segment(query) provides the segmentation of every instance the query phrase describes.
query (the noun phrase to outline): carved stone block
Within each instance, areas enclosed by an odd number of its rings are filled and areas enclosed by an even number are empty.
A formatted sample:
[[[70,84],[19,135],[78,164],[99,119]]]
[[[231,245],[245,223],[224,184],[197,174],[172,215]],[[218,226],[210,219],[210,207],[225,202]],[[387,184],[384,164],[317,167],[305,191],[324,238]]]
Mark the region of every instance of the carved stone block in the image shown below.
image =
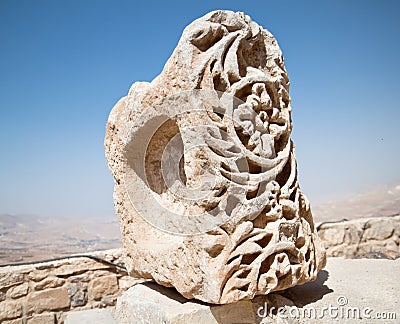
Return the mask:
[[[115,179],[114,201],[116,211],[120,219],[128,270],[134,276],[153,279],[161,285],[175,287],[185,298],[195,298],[210,303],[225,304],[280,290],[315,279],[318,271],[326,264],[325,254],[315,229],[309,204],[299,188],[294,146],[290,136],[292,128],[289,83],[281,51],[274,37],[244,14],[227,11],[215,11],[191,23],[185,30],[176,48],[160,75],[151,82],[135,82],[127,95],[116,104],[109,116],[105,141],[105,151],[109,167]]]

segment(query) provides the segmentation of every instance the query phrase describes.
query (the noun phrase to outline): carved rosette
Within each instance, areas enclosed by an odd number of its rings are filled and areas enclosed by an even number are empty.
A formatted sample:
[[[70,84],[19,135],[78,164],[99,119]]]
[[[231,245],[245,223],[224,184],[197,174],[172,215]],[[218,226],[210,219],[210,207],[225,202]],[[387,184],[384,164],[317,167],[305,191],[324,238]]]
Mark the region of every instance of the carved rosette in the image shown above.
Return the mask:
[[[244,14],[227,11],[214,11],[195,21],[185,29],[178,45],[159,76],[150,83],[138,82],[133,85],[128,95],[119,101],[110,113],[105,141],[106,158],[115,180],[114,202],[121,224],[128,268],[132,275],[154,279],[162,285],[175,287],[183,296],[213,303],[228,303],[280,290],[315,279],[318,271],[324,267],[326,260],[324,250],[317,235],[308,201],[299,188],[294,146],[290,136],[292,128],[289,83],[281,51],[274,37]]]

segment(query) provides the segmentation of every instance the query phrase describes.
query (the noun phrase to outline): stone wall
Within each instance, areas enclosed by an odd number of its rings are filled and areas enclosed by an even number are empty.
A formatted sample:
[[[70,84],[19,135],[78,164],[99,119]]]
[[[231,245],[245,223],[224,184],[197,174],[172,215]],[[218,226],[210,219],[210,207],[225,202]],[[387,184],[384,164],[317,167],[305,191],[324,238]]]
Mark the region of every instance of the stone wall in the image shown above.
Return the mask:
[[[0,268],[0,324],[16,324],[63,323],[66,312],[73,310],[81,310],[114,306],[121,293],[139,281],[126,275],[124,270],[87,258],[73,258],[64,260],[21,266],[10,266]],[[96,256],[118,264],[123,264],[122,257],[122,249],[118,249],[92,253]]]
[[[324,244],[327,251],[327,255],[331,257],[360,258],[385,258],[394,259],[400,257],[400,215],[395,216],[359,219],[354,220],[328,223],[322,223],[318,228],[318,233]]]
[[[0,324],[17,324],[63,323],[66,313],[71,311],[115,306],[117,298],[126,290],[141,280],[131,278],[121,269],[87,258],[73,258],[61,260],[22,266],[10,266],[0,268]],[[369,257],[374,258],[396,258],[400,256],[400,216],[361,219],[331,223],[323,223],[318,226],[318,232],[326,247],[328,256],[338,256],[349,258]],[[123,249],[116,249],[91,254],[117,264],[123,264]]]

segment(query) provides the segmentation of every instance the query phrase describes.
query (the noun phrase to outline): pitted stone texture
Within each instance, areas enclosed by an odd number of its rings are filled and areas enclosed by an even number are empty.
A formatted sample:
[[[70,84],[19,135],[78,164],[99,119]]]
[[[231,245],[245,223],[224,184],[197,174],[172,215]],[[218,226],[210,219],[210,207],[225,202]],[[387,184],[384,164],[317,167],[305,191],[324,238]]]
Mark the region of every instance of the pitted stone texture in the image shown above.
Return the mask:
[[[17,302],[11,302],[5,301],[0,303],[0,322],[4,321],[2,320],[13,319],[22,316],[22,305],[21,305]]]
[[[317,235],[308,201],[299,188],[294,146],[290,136],[292,128],[288,78],[281,51],[274,37],[244,14],[227,11],[214,11],[195,21],[186,28],[175,50],[159,76],[150,83],[142,82],[134,83],[127,96],[121,99],[110,113],[105,141],[105,151],[109,167],[115,179],[114,200],[116,211],[120,219],[126,256],[126,264],[130,274],[144,278],[152,278],[161,285],[175,287],[185,298],[194,298],[211,303],[224,304],[263,295],[314,280],[326,262],[325,253]]]
[[[89,299],[98,300],[102,299],[103,296],[107,295],[111,295],[117,293],[118,289],[118,283],[116,275],[108,275],[110,276],[105,276],[94,279],[89,285]]]
[[[27,323],[30,324],[54,324],[55,322],[55,314],[51,314],[44,314],[36,315],[28,319]]]
[[[33,293],[28,296],[28,313],[41,312],[48,310],[59,310],[69,308],[70,304],[70,300],[68,295],[68,291],[64,286],[59,288],[55,288]]]

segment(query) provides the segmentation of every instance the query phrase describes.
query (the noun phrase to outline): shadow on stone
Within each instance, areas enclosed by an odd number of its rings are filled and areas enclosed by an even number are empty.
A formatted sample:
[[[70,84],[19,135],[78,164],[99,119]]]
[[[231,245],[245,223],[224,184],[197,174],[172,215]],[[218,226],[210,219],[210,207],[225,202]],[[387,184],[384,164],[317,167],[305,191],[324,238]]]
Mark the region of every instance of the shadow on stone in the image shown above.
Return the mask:
[[[321,299],[325,295],[333,292],[333,290],[326,286],[325,283],[329,277],[329,273],[325,270],[319,272],[317,279],[313,282],[308,283],[264,296],[258,296],[251,300],[246,300],[231,304],[223,305],[211,305],[210,309],[217,323],[221,324],[244,323],[261,323],[267,317],[276,316],[278,308],[298,307],[302,307]]]
[[[234,303],[221,305],[209,304],[192,299],[190,300],[183,297],[173,288],[164,287],[154,282],[147,282],[139,284],[129,289],[119,300],[117,306],[117,317],[121,323],[130,323],[133,319],[138,320],[151,320],[151,322],[164,321],[167,323],[174,323],[181,320],[188,321],[193,321],[201,323],[213,323],[226,324],[239,323],[243,324],[250,323],[265,323],[266,318],[271,319],[275,318],[277,314],[277,310],[281,308],[287,309],[294,306],[298,307],[302,307],[322,299],[324,295],[334,292],[325,284],[329,277],[329,273],[325,270],[319,272],[316,281],[264,296],[258,296],[251,300],[244,300]]]
[[[184,297],[180,294],[179,294],[175,288],[171,287],[168,288],[160,285],[153,281],[148,281],[140,284],[143,285],[153,290],[158,293],[163,295],[170,299],[171,299],[181,304],[186,304],[189,300]],[[195,301],[193,302],[198,302],[196,301]]]
[[[323,298],[324,295],[335,292],[324,283],[329,279],[329,274],[327,270],[323,270],[319,272],[316,280],[308,283],[290,288],[280,293],[283,297],[284,296],[289,299],[298,307],[302,307],[314,302]]]

